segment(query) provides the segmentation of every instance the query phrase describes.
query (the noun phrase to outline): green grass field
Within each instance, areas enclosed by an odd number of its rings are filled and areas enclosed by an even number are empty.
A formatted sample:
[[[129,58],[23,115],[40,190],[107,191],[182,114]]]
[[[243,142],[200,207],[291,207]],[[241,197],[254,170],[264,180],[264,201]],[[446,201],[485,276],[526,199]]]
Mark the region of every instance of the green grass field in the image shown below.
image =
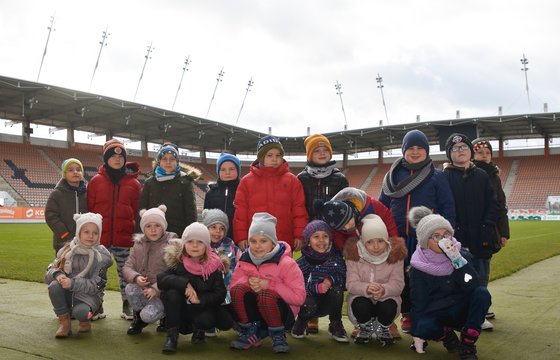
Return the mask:
[[[46,267],[54,258],[54,251],[52,247],[52,236],[48,227],[44,224],[0,224],[0,278],[4,278],[36,282],[42,282]],[[493,257],[491,271],[491,281],[511,274],[532,264],[550,257],[560,254],[560,222],[520,221],[515,221],[510,223],[512,237],[507,246]],[[109,272],[108,289],[118,290],[116,267],[114,265]]]

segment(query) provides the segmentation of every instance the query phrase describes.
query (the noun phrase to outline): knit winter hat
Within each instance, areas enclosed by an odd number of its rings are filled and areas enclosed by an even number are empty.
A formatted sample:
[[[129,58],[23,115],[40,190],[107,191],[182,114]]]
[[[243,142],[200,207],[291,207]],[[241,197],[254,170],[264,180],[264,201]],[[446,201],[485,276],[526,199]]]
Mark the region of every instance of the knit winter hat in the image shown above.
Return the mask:
[[[416,146],[420,147],[426,150],[427,154],[429,154],[429,144],[428,139],[422,131],[418,130],[411,130],[404,136],[402,146],[402,153],[404,154],[407,149]]]
[[[331,229],[327,223],[321,220],[313,220],[304,228],[303,235],[304,244],[306,245],[309,244],[310,239],[315,232],[319,231],[323,231],[328,234],[330,242],[331,244],[333,241],[332,231]]]
[[[360,241],[365,244],[368,240],[375,239],[382,239],[389,244],[388,237],[388,232],[385,224],[381,218],[377,215],[373,214],[368,214],[370,215],[365,216],[361,221],[363,225],[361,229]]]
[[[150,223],[156,223],[162,226],[164,232],[167,228],[168,224],[166,220],[165,215],[167,209],[166,205],[163,204],[153,208],[147,210],[143,209],[138,212],[141,217],[140,224],[140,228],[143,233],[146,225]]]
[[[103,146],[103,159],[106,164],[107,160],[112,156],[116,154],[118,155],[122,155],[126,162],[126,155],[127,157],[126,150],[124,144],[124,143],[117,139],[113,138],[113,139],[107,141]]]
[[[202,224],[197,222],[194,222],[186,227],[181,237],[183,244],[189,240],[197,240],[202,241],[209,249],[210,245],[210,236],[207,227]]]
[[[264,212],[254,213],[252,220],[248,233],[248,238],[250,239],[254,236],[259,235],[263,235],[273,241],[274,246],[278,244],[278,240],[276,234],[276,230],[277,218],[268,213]]]
[[[204,209],[202,213],[202,221],[204,226],[208,227],[215,224],[219,224],[223,225],[225,229],[225,233],[227,234],[229,229],[229,221],[228,217],[226,213],[219,209]]]
[[[478,138],[474,140],[473,139],[472,145],[473,143],[473,150],[475,153],[478,149],[483,148],[488,148],[490,152],[491,157],[492,156],[492,152],[493,150],[490,141],[486,139],[482,138]]]
[[[327,138],[323,135],[318,134],[314,134],[307,137],[304,141],[304,145],[306,149],[307,160],[311,162],[313,152],[319,147],[323,146],[327,148],[332,159],[333,152],[331,144]]]
[[[337,230],[341,230],[348,222],[354,215],[353,205],[351,203],[344,201],[337,201],[333,200],[325,202],[321,200],[316,200],[314,203],[314,207],[317,213],[321,215],[321,217],[332,229]]]
[[[217,161],[216,166],[216,172],[218,179],[220,175],[220,169],[223,163],[227,161],[231,162],[236,166],[238,174],[238,178],[240,177],[241,171],[240,167],[241,167],[239,158],[238,158],[234,155],[227,153],[221,153]]]
[[[257,158],[260,164],[264,164],[264,159],[268,151],[274,148],[277,148],[282,156],[284,156],[284,151],[283,147],[278,138],[268,135],[258,140],[257,148]]]
[[[448,230],[452,235],[454,232],[452,225],[445,218],[437,214],[433,214],[431,210],[423,206],[410,208],[408,219],[411,224],[416,230],[417,239],[418,243],[421,248],[428,248],[428,242],[431,236],[436,230],[443,229]]]
[[[102,222],[103,218],[100,214],[88,212],[83,214],[74,214],[73,218],[76,223],[76,236],[79,240],[80,231],[82,226],[87,223],[93,223],[97,226],[99,235],[97,243],[93,246],[99,245],[101,237],[102,229]]]
[[[159,164],[164,155],[169,154],[171,154],[175,159],[178,163],[179,159],[178,149],[177,145],[170,143],[166,144],[164,144],[159,150],[156,156],[156,160],[158,164]]]
[[[447,158],[451,161],[451,150],[454,145],[462,142],[466,144],[469,148],[471,152],[471,157],[474,155],[473,146],[470,140],[466,135],[458,133],[454,133],[450,135],[446,141],[446,154]]]
[[[68,166],[74,163],[78,164],[83,174],[84,170],[83,166],[80,160],[73,158],[68,158],[62,162],[61,169],[61,174],[63,179],[66,179],[66,174]]]

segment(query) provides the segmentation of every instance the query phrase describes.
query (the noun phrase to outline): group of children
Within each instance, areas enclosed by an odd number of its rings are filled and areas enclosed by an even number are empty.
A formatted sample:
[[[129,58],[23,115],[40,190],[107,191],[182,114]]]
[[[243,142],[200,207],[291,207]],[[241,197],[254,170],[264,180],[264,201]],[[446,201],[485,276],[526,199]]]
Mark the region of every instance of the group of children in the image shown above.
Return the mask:
[[[451,193],[434,169],[426,155],[427,141],[419,134],[410,132],[403,142],[403,161],[394,164],[385,181],[379,202],[357,188],[350,188],[344,175],[335,167],[328,138],[314,134],[305,141],[308,164],[297,177],[290,173],[280,141],[271,135],[260,139],[257,148],[257,159],[250,166],[249,173],[241,179],[239,159],[229,154],[222,154],[217,162],[217,183],[210,185],[201,224],[196,221],[192,183],[198,174],[179,165],[177,147],[171,144],[163,145],[156,157],[153,175],[141,189],[136,179],[138,167],[125,162],[126,152],[119,140],[111,140],[104,145],[104,165],[90,182],[87,192],[88,213],[76,216],[75,236],[71,224],[58,228],[51,219],[57,257],[47,270],[46,280],[54,309],[61,322],[56,337],[70,336],[70,315],[78,319],[80,332],[90,331],[89,322],[101,308],[107,268],[112,265],[111,252],[117,264],[123,302],[123,317],[129,308],[132,321],[127,331],[130,335],[139,334],[148,324],[160,321],[156,330],[168,332],[163,353],[176,353],[179,334],[192,334],[191,342],[197,345],[220,330],[236,329],[239,337],[229,345],[236,350],[260,346],[262,338],[271,337],[273,352],[284,353],[290,351],[285,334],[289,331],[294,338],[302,338],[318,329],[316,318],[329,316],[328,334],[338,342],[350,342],[341,319],[346,289],[349,319],[355,326],[355,343],[364,344],[376,337],[383,347],[394,342],[394,321],[401,312],[410,316],[409,325],[421,352],[426,340],[441,340],[449,352],[458,352],[463,359],[476,359],[476,341],[490,303],[490,297],[476,264],[454,238],[454,210],[452,201],[449,222],[443,215],[450,206],[437,192]],[[76,213],[85,211],[79,204],[79,190],[84,181],[69,176],[84,169],[77,159],[68,159],[63,166],[62,184],[67,193],[75,193]],[[428,183],[428,201],[408,201],[404,211],[394,211],[397,203]],[[301,250],[301,256],[297,261],[292,258],[292,251]],[[140,234],[132,236],[137,221]],[[402,166],[409,175],[398,175]],[[420,155],[408,156],[409,148]],[[460,340],[454,329],[462,331]],[[73,237],[64,247],[62,242]]]

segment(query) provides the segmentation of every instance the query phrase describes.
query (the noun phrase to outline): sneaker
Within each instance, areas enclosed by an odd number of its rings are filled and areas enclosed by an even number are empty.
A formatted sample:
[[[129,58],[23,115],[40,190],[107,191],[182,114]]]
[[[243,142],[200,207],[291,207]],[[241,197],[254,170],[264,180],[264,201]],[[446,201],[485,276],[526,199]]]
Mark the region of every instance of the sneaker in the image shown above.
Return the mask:
[[[377,328],[376,326],[375,331],[377,338],[383,347],[394,344],[394,339],[390,333],[389,328],[391,326],[387,326],[377,323]]]
[[[208,337],[216,337],[219,330],[215,328],[213,328],[205,330],[205,336]]]
[[[346,343],[350,342],[346,332],[342,322],[343,321],[339,320],[337,321],[332,321],[329,325],[328,330],[328,334],[335,340],[339,342]]]
[[[299,318],[297,318],[292,328],[291,332],[291,336],[298,339],[303,338],[306,336],[308,327],[308,322],[304,321]]]
[[[402,314],[401,315],[401,319],[400,321],[401,325],[401,330],[405,333],[410,333],[412,324],[410,313],[404,313]]]
[[[459,356],[461,360],[478,360],[476,347],[474,345],[470,345],[462,343],[459,348]]]
[[[494,313],[490,311],[486,313],[485,318],[489,320],[494,319],[495,317],[495,313]]]
[[[375,332],[374,320],[371,320],[366,323],[362,323],[358,324],[359,331],[354,341],[357,344],[368,344],[372,337]]]
[[[317,317],[310,319],[307,324],[307,332],[310,334],[316,334],[319,332],[319,328],[318,319]]]
[[[425,340],[419,338],[413,337],[413,341],[411,345],[410,344],[410,349],[418,353],[425,353],[425,351],[428,345],[428,342]]]
[[[104,312],[103,305],[101,305],[93,315],[91,319],[91,321],[92,321],[100,320],[106,318],[106,314],[104,314]]]
[[[487,331],[493,331],[494,327],[492,323],[486,319],[485,319],[481,326],[481,329]]]
[[[191,339],[191,343],[194,344],[201,344],[205,342],[205,331],[203,330],[195,329],[192,335]]]
[[[456,353],[459,351],[460,343],[459,338],[458,338],[456,333],[455,332],[452,328],[446,328],[444,331],[444,336],[440,339],[443,343],[444,347],[447,349],[448,353]]]
[[[124,300],[123,303],[122,307],[122,311],[121,318],[127,320],[132,320],[133,318],[133,312],[128,301],[129,300]]]

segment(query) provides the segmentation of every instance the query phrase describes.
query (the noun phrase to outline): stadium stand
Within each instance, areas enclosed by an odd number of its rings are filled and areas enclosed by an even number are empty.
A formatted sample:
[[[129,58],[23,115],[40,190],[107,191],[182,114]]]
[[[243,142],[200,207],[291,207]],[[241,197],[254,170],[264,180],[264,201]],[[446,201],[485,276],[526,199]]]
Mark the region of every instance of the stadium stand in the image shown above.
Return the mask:
[[[49,194],[60,178],[59,167],[64,159],[74,157],[80,159],[84,165],[87,180],[94,176],[102,161],[100,146],[81,144],[71,149],[16,143],[0,142],[0,175],[12,189],[24,199],[26,203],[20,205],[27,206],[44,207]],[[507,191],[509,209],[520,209],[524,208],[543,209],[548,195],[560,195],[560,155],[551,155],[547,158],[539,156],[506,157],[496,160],[501,170],[500,174],[503,184],[510,178],[511,189]],[[351,186],[361,188],[377,199],[385,173],[389,170],[391,164],[372,165],[366,164],[354,165],[350,164],[344,171]],[[215,164],[193,163],[192,165],[201,170],[203,174],[194,187],[198,212],[202,211],[206,189],[208,182],[215,181]],[[129,155],[128,160],[140,163],[141,173],[138,178],[142,184],[152,171],[152,159]],[[303,164],[295,164],[289,170],[296,175],[303,169]],[[243,164],[241,172],[241,177],[249,172],[249,165]],[[441,169],[443,161],[434,161],[435,166]],[[513,168],[515,173],[510,174]]]

